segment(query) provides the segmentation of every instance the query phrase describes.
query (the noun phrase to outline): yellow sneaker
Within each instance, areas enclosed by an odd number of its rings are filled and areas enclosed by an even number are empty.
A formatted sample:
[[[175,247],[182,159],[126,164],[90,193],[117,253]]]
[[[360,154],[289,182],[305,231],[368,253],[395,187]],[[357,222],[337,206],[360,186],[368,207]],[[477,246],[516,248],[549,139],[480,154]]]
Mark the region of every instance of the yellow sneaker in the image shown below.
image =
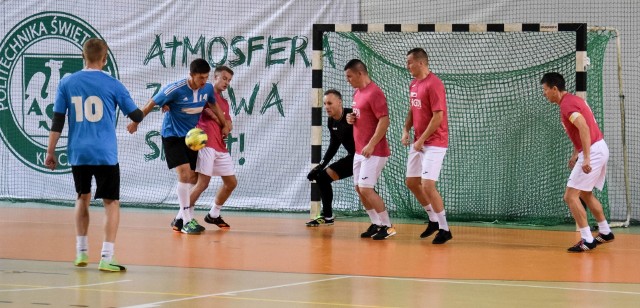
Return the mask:
[[[113,259],[110,261],[106,261],[102,259],[99,264],[99,270],[101,271],[114,272],[119,272],[126,271],[126,267],[119,265],[115,259]]]
[[[74,265],[77,267],[86,267],[88,264],[88,255],[84,252],[82,252],[78,254],[74,262]]]

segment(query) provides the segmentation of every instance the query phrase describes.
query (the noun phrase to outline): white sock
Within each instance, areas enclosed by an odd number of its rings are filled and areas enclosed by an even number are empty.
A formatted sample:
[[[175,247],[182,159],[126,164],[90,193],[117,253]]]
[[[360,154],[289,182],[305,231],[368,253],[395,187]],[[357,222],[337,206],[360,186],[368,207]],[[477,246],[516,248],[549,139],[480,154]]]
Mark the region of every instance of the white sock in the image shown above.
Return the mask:
[[[178,182],[177,189],[177,195],[179,204],[181,208],[182,216],[184,224],[186,224],[191,221],[192,217],[189,211],[189,201],[190,185],[192,184],[186,183]]]
[[[449,231],[448,223],[447,223],[445,210],[441,211],[443,212],[437,213],[436,212],[438,222],[439,224],[439,229],[442,229],[446,231]]]
[[[376,211],[374,210],[376,209],[372,209],[370,210],[366,210],[366,211],[369,216],[372,223],[377,225],[381,225],[381,222],[380,217]]]
[[[607,235],[612,232],[611,231],[610,227],[606,219],[598,223],[598,228],[599,232],[605,235]]]
[[[103,244],[101,254],[102,260],[109,262],[112,260],[114,253],[114,243],[108,242],[103,242]]]
[[[195,217],[195,204],[191,206],[191,204],[190,203],[189,212],[191,216],[191,217]],[[189,183],[189,194],[191,194],[191,192],[195,186],[195,184],[193,184]]]
[[[377,213],[380,218],[381,225],[385,226],[390,227],[392,226],[390,221],[389,214],[386,210],[385,211]]]
[[[430,204],[426,206],[423,206],[424,209],[427,213],[430,221],[433,222],[438,222],[438,218],[436,214],[433,209],[431,204]]]
[[[595,240],[594,239],[591,232],[589,227],[587,226],[588,227],[580,228],[580,230],[581,238],[585,240],[586,242],[591,243]]]
[[[220,211],[222,207],[222,205],[218,205],[214,203],[214,204],[211,209],[210,208],[209,214],[212,218],[216,218],[220,216]]]
[[[77,254],[84,253],[88,253],[88,237],[86,236],[76,236],[76,244]]]

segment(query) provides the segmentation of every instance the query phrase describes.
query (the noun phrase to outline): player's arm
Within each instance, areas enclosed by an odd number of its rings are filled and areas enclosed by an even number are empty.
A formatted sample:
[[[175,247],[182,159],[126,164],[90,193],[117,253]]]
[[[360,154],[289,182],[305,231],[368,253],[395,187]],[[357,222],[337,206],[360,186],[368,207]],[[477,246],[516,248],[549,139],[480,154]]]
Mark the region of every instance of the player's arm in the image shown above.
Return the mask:
[[[575,112],[570,115],[569,120],[575,125],[579,132],[580,139],[582,147],[583,157],[583,161],[582,168],[583,172],[587,173],[591,173],[590,158],[590,151],[591,141],[590,130],[588,126],[584,117],[578,112]]]
[[[52,122],[52,126],[50,130],[47,149],[47,154],[45,160],[45,166],[52,170],[56,169],[57,163],[57,159],[55,155],[55,150],[63,129],[65,121],[65,114],[56,112],[54,112]]]
[[[230,132],[230,128],[228,125],[227,121],[224,116],[224,114],[218,105],[219,104],[208,103],[209,107],[211,108],[215,115],[218,121],[216,122],[220,123],[221,128],[222,132],[222,135],[225,136]]]
[[[386,133],[390,124],[389,116],[386,115],[379,118],[374,134],[371,138],[369,142],[362,151],[362,155],[368,159],[371,155],[376,145],[382,140]]]
[[[141,111],[141,116],[137,122],[133,117],[130,116],[133,122],[128,124],[127,127],[128,132],[132,134],[136,132],[138,128],[139,123],[151,112],[156,105],[155,101],[151,98],[140,111]],[[136,111],[132,112],[133,113]]]
[[[443,110],[439,110],[433,112],[432,118],[429,123],[427,127],[420,137],[416,141],[413,146],[416,147],[416,150],[422,150],[423,145],[426,140],[430,136],[435,132],[442,122],[444,114]]]
[[[409,108],[408,113],[406,117],[404,125],[401,139],[401,143],[405,146],[407,146],[411,143],[409,141],[410,135],[410,131],[413,125],[413,121],[412,112],[411,108]]]

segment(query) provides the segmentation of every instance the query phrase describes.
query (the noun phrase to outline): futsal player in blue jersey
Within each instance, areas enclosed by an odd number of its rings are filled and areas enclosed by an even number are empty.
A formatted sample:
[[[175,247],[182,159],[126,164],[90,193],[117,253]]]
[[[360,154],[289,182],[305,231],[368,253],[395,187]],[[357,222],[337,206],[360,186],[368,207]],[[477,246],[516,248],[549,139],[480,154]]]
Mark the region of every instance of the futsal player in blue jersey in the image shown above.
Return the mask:
[[[113,257],[115,240],[119,223],[119,211],[120,175],[117,152],[117,142],[115,128],[117,107],[135,123],[143,120],[143,112],[137,108],[128,91],[121,82],[102,71],[107,61],[108,46],[102,39],[93,38],[86,41],[83,46],[83,56],[86,68],[60,80],[54,104],[54,113],[45,162],[46,166],[53,171],[57,165],[55,149],[64,126],[66,113],[69,119],[69,126],[67,152],[71,166],[77,194],[75,205],[76,238],[77,256],[74,262],[76,266],[83,267],[88,264],[88,242],[87,237],[89,221],[89,208],[91,197],[91,179],[95,177],[97,187],[94,198],[103,200],[106,215],[104,239],[99,267],[103,271],[115,272],[126,271],[125,267],[119,265]]]
[[[178,176],[177,195],[180,208],[176,217],[170,224],[174,231],[190,234],[199,234],[205,229],[193,217],[193,207],[190,207],[190,193],[197,181],[197,176],[195,172],[198,152],[190,150],[186,145],[184,139],[188,131],[196,126],[206,103],[210,108],[205,109],[209,117],[218,119],[220,123],[223,123],[222,134],[226,136],[230,129],[226,124],[224,114],[216,103],[213,85],[208,80],[211,67],[205,59],[196,59],[190,63],[190,73],[188,77],[167,85],[142,108],[144,117],[157,105],[166,110],[162,124],[161,135],[167,163],[169,169],[175,168]],[[130,133],[137,131],[138,123],[133,122],[127,126]]]

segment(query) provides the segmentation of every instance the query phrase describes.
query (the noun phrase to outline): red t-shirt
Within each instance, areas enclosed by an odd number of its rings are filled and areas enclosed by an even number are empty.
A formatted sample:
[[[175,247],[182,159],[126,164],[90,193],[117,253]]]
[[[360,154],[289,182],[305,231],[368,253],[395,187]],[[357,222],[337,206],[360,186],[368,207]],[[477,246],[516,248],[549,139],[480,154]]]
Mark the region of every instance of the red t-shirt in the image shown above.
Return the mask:
[[[592,144],[603,139],[603,135],[597,124],[597,123],[591,109],[583,99],[573,94],[567,93],[561,98],[560,105],[561,121],[566,132],[577,151],[582,151],[582,145],[580,139],[579,131],[575,125],[570,120],[571,115],[576,112],[580,113],[585,120],[590,132],[591,140],[591,144]]]
[[[362,154],[362,150],[370,141],[374,134],[380,118],[388,115],[388,108],[386,98],[381,89],[373,82],[370,82],[365,88],[356,90],[353,97],[353,111],[356,116],[356,120],[353,126],[354,139],[357,154]],[[391,155],[387,140],[385,135],[375,147],[372,155],[377,156],[386,157]]]
[[[447,111],[445,89],[441,80],[434,73],[429,73],[426,78],[421,80],[413,79],[410,85],[410,106],[412,114],[414,133],[414,142],[422,135],[427,128],[433,116],[434,111],[443,111],[443,118],[438,128],[426,140],[424,144],[427,145],[448,148],[448,130]]]
[[[219,152],[227,152],[226,144],[223,140],[221,126],[212,119],[204,112],[202,112],[199,120],[197,126],[203,130],[207,134],[208,138],[206,145],[206,147],[210,147]],[[223,98],[220,94],[216,92],[215,97],[216,103],[222,111],[226,120],[231,121],[231,118],[229,112],[229,105],[227,100]],[[209,105],[205,105],[205,109],[209,109]]]

